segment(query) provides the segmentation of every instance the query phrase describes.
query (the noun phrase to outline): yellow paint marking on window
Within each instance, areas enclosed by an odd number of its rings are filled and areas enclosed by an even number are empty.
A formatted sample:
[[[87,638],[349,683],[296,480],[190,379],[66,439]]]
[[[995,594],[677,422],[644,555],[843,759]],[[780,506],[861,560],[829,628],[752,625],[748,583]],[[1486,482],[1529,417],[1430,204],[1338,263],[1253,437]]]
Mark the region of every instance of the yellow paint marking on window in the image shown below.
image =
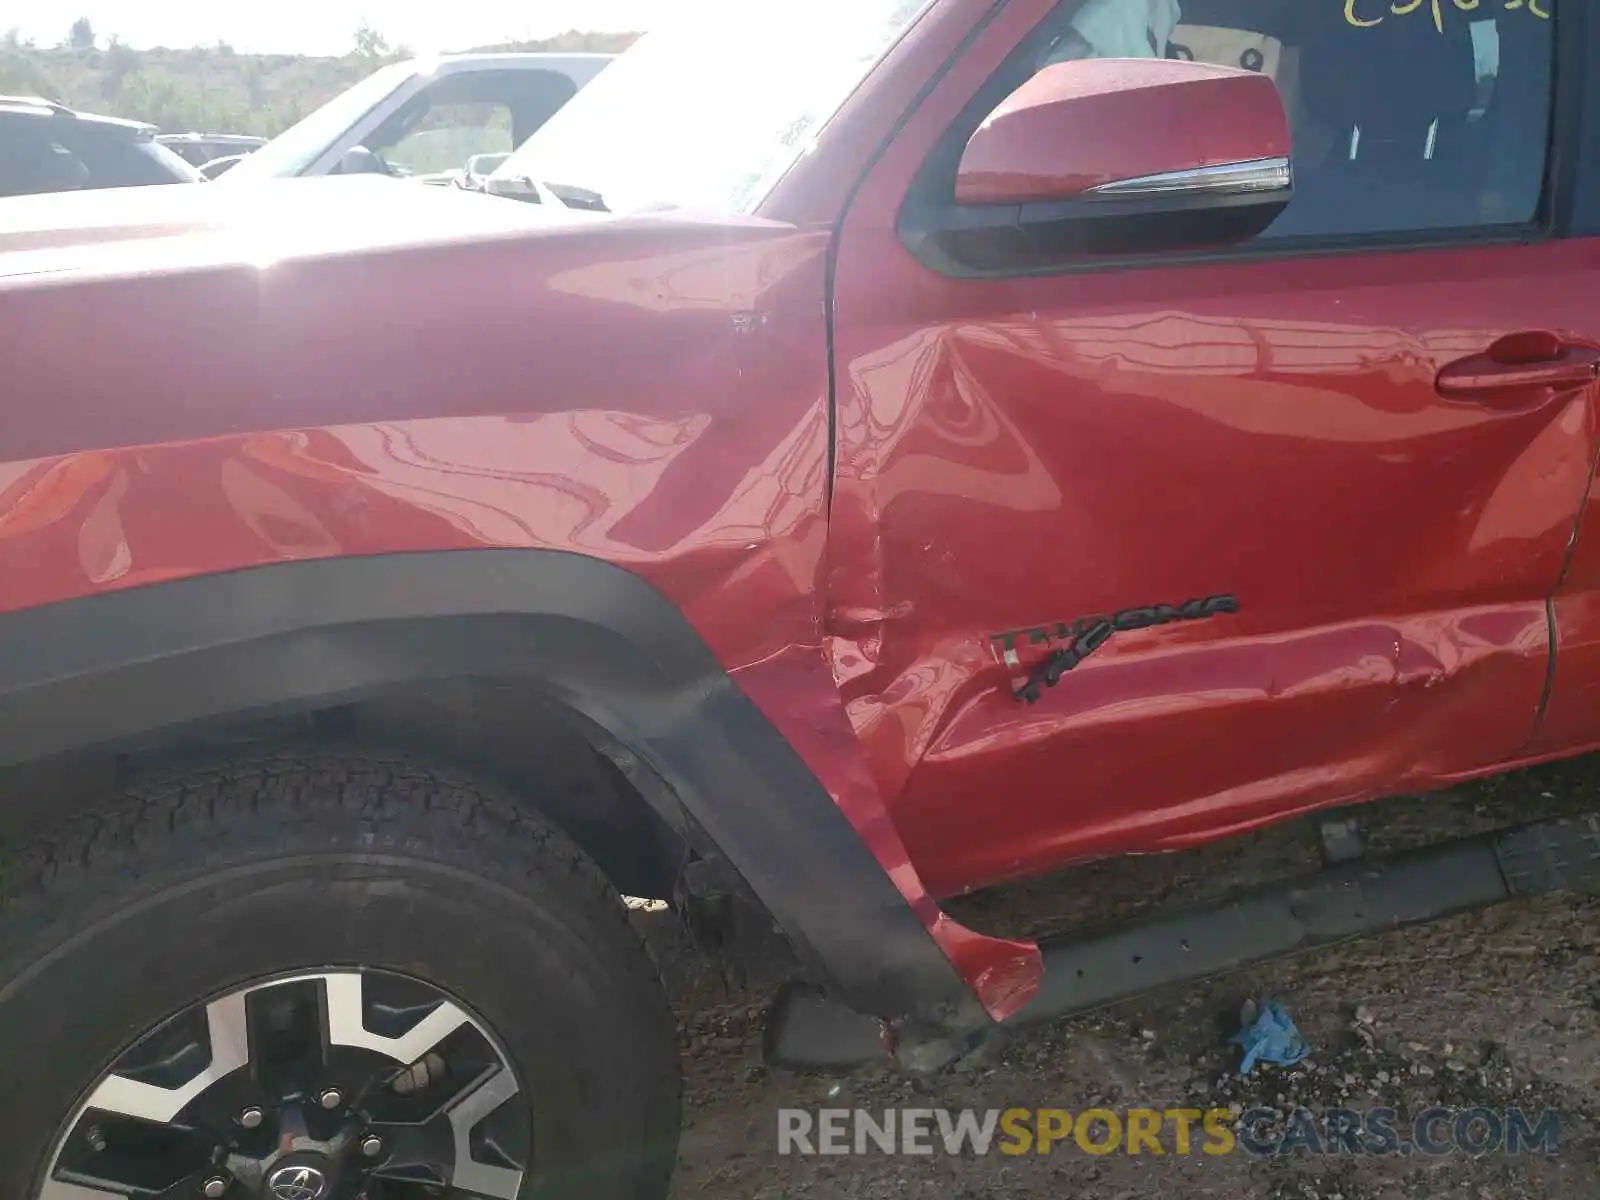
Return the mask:
[[[1345,9],[1345,18],[1348,23],[1357,28],[1370,28],[1380,24],[1385,19],[1381,16],[1371,19],[1363,19],[1356,13],[1358,0],[1346,0]]]
[[[1367,0],[1345,0],[1344,15],[1347,24],[1356,28],[1366,29],[1378,26],[1390,15],[1402,17],[1424,10],[1424,2],[1437,31],[1442,35],[1445,30],[1445,15],[1447,0],[1393,0],[1386,14],[1379,9],[1376,15],[1363,15],[1363,5]],[[1538,19],[1551,20],[1550,0],[1502,0],[1501,9],[1506,12],[1525,11]],[[1482,0],[1448,0],[1455,10],[1466,13],[1476,12],[1482,5]]]

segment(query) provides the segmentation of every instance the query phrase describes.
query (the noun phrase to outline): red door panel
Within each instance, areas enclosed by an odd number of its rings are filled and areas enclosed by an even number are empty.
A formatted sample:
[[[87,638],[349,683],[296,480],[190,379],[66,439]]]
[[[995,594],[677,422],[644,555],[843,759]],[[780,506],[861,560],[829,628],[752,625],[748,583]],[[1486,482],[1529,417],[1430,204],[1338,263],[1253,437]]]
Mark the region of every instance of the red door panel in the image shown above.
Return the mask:
[[[937,890],[956,890],[1085,856],[1168,845],[1273,818],[1288,805],[1323,804],[1411,786],[1513,757],[1531,737],[1546,681],[1550,644],[1544,601],[1559,580],[1594,450],[1593,418],[1585,390],[1570,387],[1516,410],[1441,399],[1435,373],[1522,324],[1563,328],[1575,322],[1592,252],[1557,246],[1311,260],[998,283],[938,280],[872,230],[847,225],[836,299],[841,396],[839,493],[831,552],[849,707],[918,865]],[[1120,634],[1031,708],[1011,698],[1017,673],[998,660],[992,634],[1219,594],[1237,596],[1238,614]],[[1024,665],[1044,653],[1018,640]],[[914,313],[892,297],[918,295]]]
[[[897,240],[895,214],[932,143],[977,85],[958,68],[887,151],[859,193],[840,231],[834,299],[839,465],[829,549],[834,666],[854,725],[917,866],[935,893],[949,894],[1091,856],[1176,846],[1313,807],[1417,787],[1515,758],[1533,737],[1551,666],[1547,601],[1561,579],[1595,454],[1594,390],[1581,370],[1508,382],[1494,353],[1509,335],[1552,335],[1582,359],[1600,330],[1588,299],[1598,254],[1592,242],[1352,254],[990,280],[947,278],[916,261]],[[1238,612],[1120,633],[1030,707],[1012,691],[1050,649],[1019,636],[1008,664],[1002,634],[1220,595],[1235,597]]]

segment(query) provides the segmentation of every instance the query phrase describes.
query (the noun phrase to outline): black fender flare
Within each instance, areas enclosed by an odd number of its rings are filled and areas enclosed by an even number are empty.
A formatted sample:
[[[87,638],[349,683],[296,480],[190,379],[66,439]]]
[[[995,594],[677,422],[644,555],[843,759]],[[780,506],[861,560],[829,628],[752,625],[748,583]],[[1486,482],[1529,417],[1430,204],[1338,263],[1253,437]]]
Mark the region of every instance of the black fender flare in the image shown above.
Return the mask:
[[[863,1013],[952,1032],[973,1032],[989,1022],[975,995],[801,757],[736,685],[676,606],[637,574],[587,555],[547,549],[486,549],[394,554],[281,563],[130,588],[0,615],[0,767],[20,765],[220,716],[350,701],[397,685],[465,678],[513,678],[539,686],[644,764],[665,786],[645,794],[658,811],[679,803],[839,999]],[[670,824],[681,826],[680,814],[661,811]]]

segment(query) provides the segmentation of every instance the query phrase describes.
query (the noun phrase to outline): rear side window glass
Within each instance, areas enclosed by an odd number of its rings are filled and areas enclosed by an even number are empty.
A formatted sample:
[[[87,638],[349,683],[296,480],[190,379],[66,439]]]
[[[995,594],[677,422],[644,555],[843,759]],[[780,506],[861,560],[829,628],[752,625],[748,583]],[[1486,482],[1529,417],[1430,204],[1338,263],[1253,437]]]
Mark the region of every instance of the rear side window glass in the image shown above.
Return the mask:
[[[1296,198],[1263,237],[1354,237],[1523,224],[1537,217],[1543,188],[1552,108],[1556,0],[1089,0],[1066,4],[1052,16],[1037,66],[1083,57],[1168,57],[1236,67],[1268,74],[1276,81],[1292,124]]]
[[[87,168],[52,135],[53,121],[47,118],[25,117],[0,117],[0,197],[46,193],[82,187],[88,178]]]
[[[112,188],[192,181],[198,175],[193,167],[167,148],[149,139],[136,139],[122,131],[84,129],[80,127],[70,146],[88,170],[89,179],[83,186],[93,188]]]
[[[168,149],[148,139],[132,136],[124,127],[99,127],[68,117],[0,117],[0,195],[25,195],[64,191],[190,182],[200,179],[198,171]]]

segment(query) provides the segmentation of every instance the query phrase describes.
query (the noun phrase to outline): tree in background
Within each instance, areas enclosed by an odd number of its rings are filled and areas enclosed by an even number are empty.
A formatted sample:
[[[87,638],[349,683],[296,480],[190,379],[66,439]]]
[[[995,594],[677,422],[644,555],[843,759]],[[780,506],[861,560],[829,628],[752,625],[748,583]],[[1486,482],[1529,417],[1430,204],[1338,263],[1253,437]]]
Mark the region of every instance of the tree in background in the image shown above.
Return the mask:
[[[83,16],[74,21],[69,32],[69,45],[75,50],[83,51],[93,49],[95,45],[95,34],[91,21],[87,17]]]
[[[119,36],[113,35],[109,41],[100,78],[100,90],[106,101],[115,101],[122,89],[126,78],[139,69],[139,55],[120,40]]]
[[[268,103],[261,64],[258,59],[252,58],[246,61],[241,75],[247,106],[253,110],[264,109]]]
[[[374,59],[387,56],[391,50],[386,38],[364,19],[358,26],[354,35],[356,53],[362,57]]]
[[[49,91],[49,81],[39,61],[39,56],[31,40],[24,39],[18,29],[12,28],[0,40],[0,94],[42,95]]]

